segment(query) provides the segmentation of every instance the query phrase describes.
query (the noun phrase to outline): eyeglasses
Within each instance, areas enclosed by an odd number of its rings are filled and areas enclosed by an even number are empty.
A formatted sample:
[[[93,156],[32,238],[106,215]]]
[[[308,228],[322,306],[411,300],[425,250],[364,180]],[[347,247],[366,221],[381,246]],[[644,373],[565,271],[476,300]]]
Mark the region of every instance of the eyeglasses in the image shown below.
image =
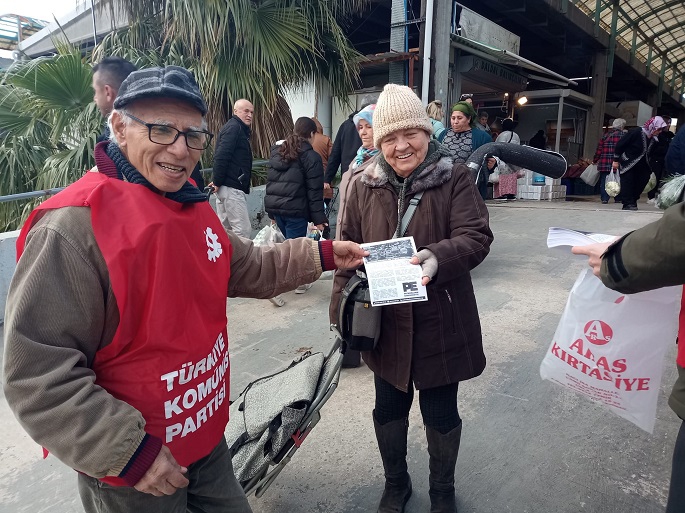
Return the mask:
[[[126,116],[140,124],[146,126],[148,129],[149,140],[154,143],[162,145],[170,145],[174,144],[180,135],[184,136],[186,144],[190,149],[203,150],[208,149],[214,134],[205,131],[189,130],[184,132],[170,126],[161,124],[147,123],[140,119],[126,112]]]

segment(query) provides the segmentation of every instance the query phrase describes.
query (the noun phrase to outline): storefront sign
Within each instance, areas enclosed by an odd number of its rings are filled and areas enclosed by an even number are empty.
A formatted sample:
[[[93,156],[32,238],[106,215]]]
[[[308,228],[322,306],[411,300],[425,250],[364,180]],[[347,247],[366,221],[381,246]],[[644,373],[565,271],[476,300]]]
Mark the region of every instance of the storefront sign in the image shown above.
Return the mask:
[[[461,11],[459,22],[459,26],[461,30],[460,35],[466,38],[500,49],[519,54],[520,46],[520,37],[487,19],[460,5]]]

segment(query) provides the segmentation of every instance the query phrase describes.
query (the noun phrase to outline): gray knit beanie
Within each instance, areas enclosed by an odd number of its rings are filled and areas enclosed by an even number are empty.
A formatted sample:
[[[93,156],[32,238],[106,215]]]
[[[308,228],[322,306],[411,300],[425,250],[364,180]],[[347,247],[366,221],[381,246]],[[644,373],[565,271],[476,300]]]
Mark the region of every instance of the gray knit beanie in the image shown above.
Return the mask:
[[[398,130],[413,128],[419,128],[432,135],[432,125],[420,99],[409,87],[395,84],[387,84],[378,98],[373,116],[373,124],[374,146],[380,148],[381,140],[386,136]]]

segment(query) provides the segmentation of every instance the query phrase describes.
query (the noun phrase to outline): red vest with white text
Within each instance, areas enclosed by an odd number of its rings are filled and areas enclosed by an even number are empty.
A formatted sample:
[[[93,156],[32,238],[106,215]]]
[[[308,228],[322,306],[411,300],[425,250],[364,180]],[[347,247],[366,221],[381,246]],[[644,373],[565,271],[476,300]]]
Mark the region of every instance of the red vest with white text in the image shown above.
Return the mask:
[[[180,465],[186,466],[209,454],[220,441],[228,421],[229,373],[226,303],[232,248],[223,227],[207,202],[182,204],[155,193],[143,186],[109,178],[99,173],[89,172],[74,184],[39,206],[28,219],[17,242],[17,256],[22,254],[27,233],[34,224],[37,211],[72,206],[89,207],[96,241],[104,257],[120,317],[120,321],[112,342],[97,353],[92,366],[97,384],[114,396],[140,411],[146,421],[145,432],[162,439]],[[110,484],[124,484],[120,478],[103,478]]]

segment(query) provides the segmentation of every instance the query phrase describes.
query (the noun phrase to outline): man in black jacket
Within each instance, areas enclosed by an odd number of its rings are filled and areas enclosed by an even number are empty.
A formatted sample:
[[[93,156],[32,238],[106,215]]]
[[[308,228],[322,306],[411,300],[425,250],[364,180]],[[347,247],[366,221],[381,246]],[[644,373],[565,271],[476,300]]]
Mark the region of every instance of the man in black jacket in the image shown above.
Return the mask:
[[[354,112],[340,126],[337,133],[324,175],[324,189],[330,189],[330,186],[340,166],[342,174],[347,171],[358,150],[362,144],[355,125],[352,118],[358,113]]]
[[[246,197],[250,190],[252,155],[250,143],[250,128],[254,111],[252,103],[245,99],[240,99],[234,103],[233,116],[221,129],[218,135],[215,149],[213,175],[213,184],[217,199],[217,213],[224,227],[245,238],[250,238],[252,229],[248,212]]]
[[[93,67],[92,84],[94,95],[93,101],[95,102],[103,117],[107,120],[113,108],[113,104],[122,83],[128,76],[132,72],[137,70],[136,66],[127,60],[120,57],[106,57]],[[104,131],[97,137],[97,142],[109,139],[109,127],[105,124]]]

